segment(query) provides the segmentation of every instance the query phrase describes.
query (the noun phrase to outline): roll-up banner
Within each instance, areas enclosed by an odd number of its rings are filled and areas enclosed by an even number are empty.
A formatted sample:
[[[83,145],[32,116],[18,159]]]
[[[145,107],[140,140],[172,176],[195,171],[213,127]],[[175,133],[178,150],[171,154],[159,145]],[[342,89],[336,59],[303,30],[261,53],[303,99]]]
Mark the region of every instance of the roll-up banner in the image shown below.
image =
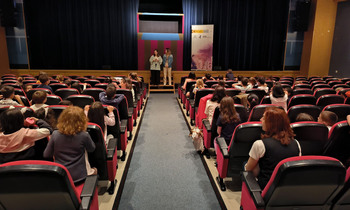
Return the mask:
[[[192,56],[191,69],[194,70],[212,70],[213,54],[213,35],[214,25],[192,25]]]

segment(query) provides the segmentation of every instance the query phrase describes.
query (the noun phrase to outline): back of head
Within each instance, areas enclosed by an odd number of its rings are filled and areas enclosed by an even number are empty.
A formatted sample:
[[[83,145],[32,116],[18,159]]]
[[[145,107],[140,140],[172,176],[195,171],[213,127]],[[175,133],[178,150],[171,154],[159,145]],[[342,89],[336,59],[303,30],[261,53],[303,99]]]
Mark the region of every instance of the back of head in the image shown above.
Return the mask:
[[[115,96],[116,92],[116,89],[113,84],[113,86],[111,85],[109,85],[106,89],[106,93],[107,99],[111,99]]]
[[[82,108],[75,106],[70,106],[65,109],[60,115],[58,119],[58,122],[57,127],[60,133],[65,134],[63,135],[73,136],[80,132],[85,131],[87,127],[87,118]]]
[[[213,98],[212,96],[211,101],[215,102],[220,103],[223,97],[224,98],[226,96],[226,92],[224,87],[220,86],[217,86],[215,89],[214,93],[213,94]]]
[[[47,82],[48,80],[49,82],[49,78],[47,74],[40,74],[38,80],[39,78],[39,80],[42,84],[46,84]]]
[[[280,84],[276,84],[272,89],[272,93],[273,97],[278,98],[280,98],[284,97],[285,93],[283,88]]]
[[[249,82],[253,85],[255,85],[257,83],[255,78],[254,77],[250,77],[249,80]]]
[[[32,101],[36,104],[44,104],[46,100],[47,96],[47,93],[43,91],[37,91],[33,93],[32,97]]]
[[[126,87],[127,89],[131,90],[132,88],[132,82],[130,78],[123,78],[125,79]]]
[[[243,86],[247,86],[249,81],[249,79],[245,77],[241,80]]]
[[[305,113],[299,113],[296,118],[295,120],[296,122],[307,121],[315,121],[313,117],[309,114]]]
[[[206,73],[205,76],[206,79],[209,80],[211,79],[211,74],[210,73]]]
[[[270,107],[266,109],[262,119],[263,129],[265,132],[265,134],[262,134],[262,138],[269,138],[271,137],[281,142],[281,144],[286,145],[290,143],[290,142],[293,138],[295,136],[291,127],[290,126],[290,122],[288,117],[285,111],[282,109],[275,107]]]
[[[200,88],[204,87],[204,83],[202,79],[197,79],[196,84],[198,88]]]
[[[293,93],[293,91],[291,87],[287,86],[288,87],[282,88],[286,91],[287,91],[289,96],[291,96]]]
[[[239,117],[234,106],[234,102],[233,98],[229,97],[230,96],[226,96],[221,100],[220,105],[220,110],[222,121],[224,124],[228,123],[239,122]]]
[[[1,89],[1,93],[5,99],[9,98],[13,95],[11,94],[14,94],[14,88],[11,86],[5,86]]]
[[[247,100],[249,104],[249,108],[251,109],[255,107],[255,106],[259,104],[259,98],[256,94],[252,94],[252,93],[247,96]]]
[[[319,118],[320,118],[323,123],[327,126],[332,126],[338,121],[338,117],[334,112],[328,111],[322,111],[320,114]]]
[[[260,85],[264,85],[265,83],[265,77],[261,76],[260,75],[257,79],[257,81],[259,84]]]
[[[67,79],[62,82],[68,86],[66,87],[71,87],[72,83],[73,82],[69,79]]]
[[[58,82],[63,82],[64,80],[64,76],[62,75],[57,75],[56,78],[56,80],[60,81]]]
[[[101,102],[94,102],[90,107],[89,111],[88,112],[88,117],[89,121],[98,124],[102,129],[103,132],[105,128],[104,115],[105,117],[105,112],[103,106]]]
[[[190,72],[188,76],[188,78],[192,79],[196,79],[196,74],[194,72]]]
[[[76,82],[72,84],[71,87],[72,88],[77,89],[80,94],[82,92],[82,90],[79,83],[77,82]]]
[[[232,74],[233,73],[232,69],[228,69],[227,73]]]
[[[219,80],[218,82],[218,86],[225,87],[225,81],[223,80]]]
[[[224,76],[222,75],[218,75],[218,80],[223,80],[224,78]]]
[[[24,125],[24,117],[20,110],[16,109],[6,109],[0,116],[0,124],[1,132],[3,132],[5,134],[10,134],[15,132],[21,129]]]
[[[245,78],[241,75],[238,75],[237,78],[238,81],[242,81],[243,78]]]

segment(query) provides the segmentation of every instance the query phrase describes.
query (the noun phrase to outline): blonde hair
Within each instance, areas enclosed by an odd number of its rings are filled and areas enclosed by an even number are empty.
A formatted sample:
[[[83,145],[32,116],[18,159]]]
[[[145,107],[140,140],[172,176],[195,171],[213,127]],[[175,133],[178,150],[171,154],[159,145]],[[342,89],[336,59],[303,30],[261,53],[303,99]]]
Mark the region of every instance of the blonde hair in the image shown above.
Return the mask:
[[[198,79],[196,82],[197,87],[199,88],[203,88],[204,87],[204,83],[202,79]]]
[[[60,133],[70,136],[76,135],[78,133],[87,129],[87,125],[88,119],[84,113],[83,109],[79,107],[75,106],[71,106],[67,108],[59,115],[57,127]]]

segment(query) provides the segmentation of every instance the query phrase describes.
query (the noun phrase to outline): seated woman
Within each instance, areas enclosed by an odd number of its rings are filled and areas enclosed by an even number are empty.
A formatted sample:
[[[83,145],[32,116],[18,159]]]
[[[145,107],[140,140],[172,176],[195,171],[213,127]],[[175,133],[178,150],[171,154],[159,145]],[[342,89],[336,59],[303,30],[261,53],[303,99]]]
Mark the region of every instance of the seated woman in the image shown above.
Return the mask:
[[[215,90],[213,95],[211,99],[207,101],[205,110],[204,114],[205,113],[211,125],[212,121],[213,115],[216,107],[219,106],[222,99],[222,98],[226,96],[226,93],[224,88],[220,86],[217,86]]]
[[[186,89],[186,88],[188,81],[192,81],[196,80],[196,74],[194,72],[190,72],[188,76],[185,80],[184,85],[183,83],[182,89]]]
[[[280,84],[276,84],[275,87],[274,85],[270,94],[270,96],[271,104],[275,104],[275,105],[283,107],[283,108],[286,112],[288,111],[287,108],[288,92],[284,90],[282,86]]]
[[[267,108],[262,118],[261,117],[262,124],[262,128],[266,133],[261,135],[262,140],[255,141],[249,153],[250,158],[245,166],[245,171],[251,171],[257,176],[259,184],[262,190],[267,184],[272,174],[275,167],[280,161],[289,157],[297,156],[301,156],[301,149],[298,141],[294,139],[294,135],[293,131],[290,126],[290,122],[288,117],[286,113],[280,108],[273,107],[271,108]],[[258,172],[259,168],[260,170],[259,174]]]
[[[49,136],[52,131],[49,125],[45,121],[34,118],[29,118],[32,120],[25,120],[23,115],[20,110],[14,109],[8,109],[1,114],[0,119],[0,125],[1,129],[0,136],[0,164],[12,161],[20,160],[37,159],[42,159],[43,154],[36,154],[37,150],[35,147],[35,142]],[[25,128],[24,126],[34,125],[35,123],[40,129],[35,129]]]

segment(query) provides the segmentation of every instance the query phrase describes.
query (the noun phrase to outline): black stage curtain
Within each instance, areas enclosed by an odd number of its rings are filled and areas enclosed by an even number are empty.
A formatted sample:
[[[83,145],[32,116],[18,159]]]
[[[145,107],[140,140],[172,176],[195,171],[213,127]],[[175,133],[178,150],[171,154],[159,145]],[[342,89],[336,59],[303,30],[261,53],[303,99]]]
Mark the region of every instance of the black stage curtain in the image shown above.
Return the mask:
[[[121,69],[130,70],[137,69],[137,20],[138,0],[24,0],[24,7],[27,31],[30,63],[32,69]]]
[[[229,68],[236,70],[282,70],[283,66],[284,50],[285,41],[287,30],[287,25],[289,5],[289,0],[192,0],[183,0],[183,7],[185,20],[184,43],[184,69],[190,69],[191,63],[191,25],[214,24],[214,38],[213,61],[213,66],[220,66],[223,70]]]

